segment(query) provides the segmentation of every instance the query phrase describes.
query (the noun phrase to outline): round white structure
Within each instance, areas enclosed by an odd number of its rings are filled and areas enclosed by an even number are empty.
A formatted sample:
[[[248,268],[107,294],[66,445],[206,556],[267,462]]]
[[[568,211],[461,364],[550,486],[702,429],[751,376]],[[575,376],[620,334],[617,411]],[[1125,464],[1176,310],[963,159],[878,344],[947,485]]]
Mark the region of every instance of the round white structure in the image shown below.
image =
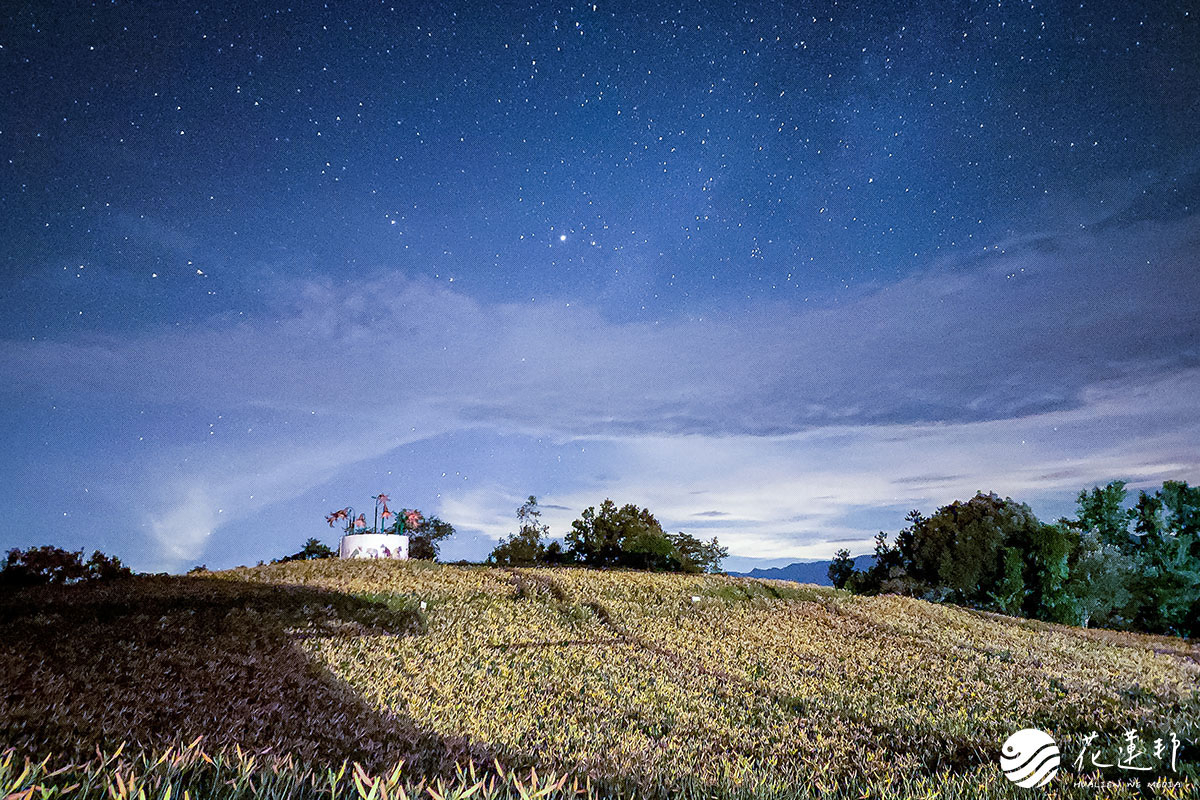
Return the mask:
[[[404,560],[408,559],[409,538],[405,535],[373,533],[363,533],[361,534],[347,534],[342,537],[339,549],[339,558],[378,558]]]

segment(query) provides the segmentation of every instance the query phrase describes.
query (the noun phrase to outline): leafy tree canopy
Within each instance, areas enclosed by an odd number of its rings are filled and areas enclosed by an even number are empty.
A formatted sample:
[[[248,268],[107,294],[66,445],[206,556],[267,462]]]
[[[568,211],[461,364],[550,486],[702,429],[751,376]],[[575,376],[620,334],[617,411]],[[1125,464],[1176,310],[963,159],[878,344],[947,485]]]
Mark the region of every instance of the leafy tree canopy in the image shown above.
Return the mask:
[[[83,550],[69,551],[53,546],[47,545],[26,550],[14,549],[8,551],[3,568],[0,572],[0,585],[25,586],[48,584],[56,585],[69,584],[87,580],[107,580],[131,576],[131,570],[123,565],[118,557],[105,555],[97,549],[87,561],[83,560]]]
[[[407,525],[401,530],[399,520],[394,528],[392,532],[402,532],[409,537],[408,551],[410,559],[437,560],[442,542],[456,533],[452,525],[435,516],[421,516],[419,522],[414,528]],[[401,509],[398,515],[398,520],[406,519],[409,509]]]
[[[1141,491],[1132,507],[1127,504],[1126,483],[1115,481],[1079,492],[1077,517],[1050,524],[1039,521],[1026,504],[980,492],[969,500],[951,503],[927,518],[914,510],[893,546],[882,531],[876,539],[875,564],[865,572],[846,571],[850,553],[840,551],[829,571],[833,582],[863,593],[895,592],[1069,624],[1095,624],[1153,632],[1189,635],[1200,635],[1200,488],[1169,480],[1156,492]]]
[[[717,571],[728,552],[715,538],[708,542],[703,542],[686,533],[667,534],[649,509],[630,504],[619,507],[610,499],[605,499],[598,510],[589,506],[572,525],[572,529],[566,536],[570,557],[579,563],[600,567],[628,567],[653,570],[698,572]]]
[[[488,563],[504,566],[529,566],[547,561],[547,548],[543,540],[549,533],[549,526],[540,521],[541,514],[536,496],[530,495],[527,499],[517,510],[519,526],[518,532],[503,540],[494,548],[488,559]]]

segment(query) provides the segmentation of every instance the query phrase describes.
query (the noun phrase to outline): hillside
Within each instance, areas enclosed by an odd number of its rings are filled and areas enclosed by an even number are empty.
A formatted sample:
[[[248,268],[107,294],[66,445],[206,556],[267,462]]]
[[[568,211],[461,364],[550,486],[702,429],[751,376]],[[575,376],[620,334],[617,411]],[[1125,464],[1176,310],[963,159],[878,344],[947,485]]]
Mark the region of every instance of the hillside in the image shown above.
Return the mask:
[[[831,586],[832,582],[828,576],[828,570],[833,561],[825,560],[819,561],[795,562],[781,567],[755,568],[747,572],[730,574],[737,577],[744,577],[775,580],[783,580],[822,586]],[[855,570],[864,571],[874,564],[874,555],[864,554],[855,557],[853,561]]]
[[[652,794],[685,791],[803,796],[840,788],[849,798],[870,787],[900,796],[929,791],[948,796],[1017,796],[995,763],[1001,741],[1020,728],[1039,726],[1059,739],[1065,765],[1055,784],[1066,790],[1077,777],[1064,769],[1088,731],[1117,736],[1128,726],[1151,738],[1175,732],[1188,743],[1179,764],[1195,778],[1200,648],[1178,640],[1050,626],[896,597],[861,598],[813,586],[739,578],[560,569],[496,569],[409,563],[328,560],[0,596],[0,740],[27,754],[80,759],[101,749],[154,750],[202,737],[205,751],[266,751],[314,767],[335,766],[348,759],[379,771],[404,758],[406,776],[450,772],[455,761],[570,772],[612,789],[638,787]]]

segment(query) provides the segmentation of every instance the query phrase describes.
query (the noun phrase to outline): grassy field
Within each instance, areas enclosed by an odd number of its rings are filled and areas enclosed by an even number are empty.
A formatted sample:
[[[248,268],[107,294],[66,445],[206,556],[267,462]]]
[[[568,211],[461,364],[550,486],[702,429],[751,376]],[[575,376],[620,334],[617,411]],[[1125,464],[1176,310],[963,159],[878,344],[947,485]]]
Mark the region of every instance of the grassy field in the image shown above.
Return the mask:
[[[1122,796],[1122,790],[1099,790],[1085,780],[1167,779],[1185,784],[1156,794],[1190,798],[1200,784],[1200,647],[1181,640],[1069,628],[972,612],[898,597],[861,598],[818,587],[747,579],[562,569],[496,569],[411,563],[328,560],[0,595],[0,751],[0,795],[148,797],[343,797],[394,796],[565,797],[576,793],[745,797],[1029,797],[1033,792],[1010,785],[996,764],[1001,741],[1020,728],[1041,727],[1060,742],[1064,767],[1051,785],[1052,797]],[[1100,732],[1090,752],[1113,757],[1124,730],[1135,729],[1146,749],[1174,732],[1183,743],[1176,771],[1145,754],[1148,774],[1110,768],[1088,776],[1072,767],[1088,732]]]

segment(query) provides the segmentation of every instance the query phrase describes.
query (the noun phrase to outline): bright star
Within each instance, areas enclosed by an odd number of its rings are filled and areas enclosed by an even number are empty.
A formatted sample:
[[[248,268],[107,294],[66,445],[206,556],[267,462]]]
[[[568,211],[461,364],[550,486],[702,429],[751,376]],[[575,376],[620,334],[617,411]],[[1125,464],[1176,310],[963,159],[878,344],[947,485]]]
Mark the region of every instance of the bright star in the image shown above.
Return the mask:
[[[566,234],[560,234],[559,239],[561,242],[565,242],[567,238]]]

